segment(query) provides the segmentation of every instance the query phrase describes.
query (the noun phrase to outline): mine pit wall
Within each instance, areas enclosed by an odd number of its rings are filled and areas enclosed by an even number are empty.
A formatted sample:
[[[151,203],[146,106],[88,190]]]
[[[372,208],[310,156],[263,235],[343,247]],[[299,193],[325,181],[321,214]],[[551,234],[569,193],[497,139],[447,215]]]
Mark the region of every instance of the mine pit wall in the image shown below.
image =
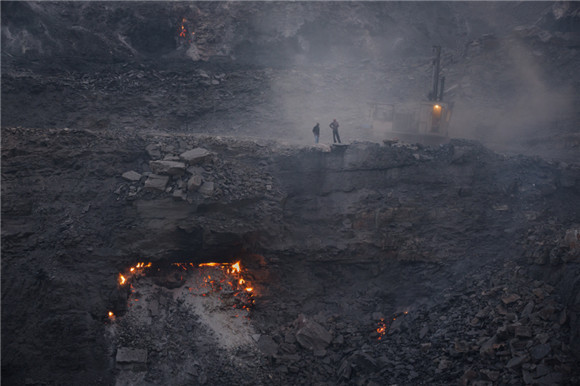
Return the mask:
[[[467,143],[462,146],[455,145],[438,148],[384,147],[377,144],[358,144],[349,148],[335,147],[331,152],[305,151],[297,157],[281,158],[276,163],[277,175],[289,197],[284,208],[286,217],[292,224],[298,238],[304,238],[311,244],[304,248],[324,250],[335,247],[351,255],[379,258],[385,254],[402,260],[445,261],[486,253],[493,255],[499,251],[486,250],[486,243],[491,248],[497,239],[513,239],[513,232],[522,231],[523,222],[520,211],[535,197],[517,198],[508,189],[517,189],[516,182],[502,163],[501,157],[493,154],[475,143]]]
[[[580,219],[580,174],[576,167],[523,157],[507,158],[493,153],[474,142],[457,141],[435,148],[358,143],[343,147],[308,147],[296,148],[268,147],[227,139],[109,135],[72,130],[2,130],[2,294],[3,378],[17,380],[25,373],[34,374],[35,379],[52,379],[73,384],[92,374],[108,374],[112,355],[103,340],[104,316],[110,307],[123,307],[125,300],[117,289],[117,273],[142,259],[165,261],[172,258],[199,259],[253,251],[268,258],[290,258],[308,262],[375,262],[390,259],[446,264],[455,261],[457,269],[449,275],[449,281],[474,264],[484,264],[496,257],[515,259],[523,256],[523,263],[534,263],[546,278],[546,265],[535,264],[531,246],[525,243],[527,234],[541,228],[541,240],[557,240]],[[133,197],[114,193],[125,182],[120,176],[129,169],[145,170],[150,158],[144,150],[150,143],[158,143],[162,149],[205,146],[216,155],[208,169],[223,188],[237,184],[257,193],[250,198],[234,199],[234,192],[209,201],[180,201],[163,192]],[[579,286],[571,277],[565,283],[571,322],[578,332]],[[566,262],[556,254],[550,263],[552,280],[578,262]],[[258,193],[266,181],[272,184],[272,191]],[[74,331],[75,341],[68,339],[67,331]],[[241,178],[257,171],[249,182]]]
[[[132,214],[139,224],[133,230],[121,233],[117,241],[120,250],[123,255],[138,258],[144,256],[153,261],[165,260],[182,261],[201,263],[213,259],[231,259],[244,253],[245,247],[254,237],[253,232],[237,232],[227,231],[221,232],[203,227],[203,225],[191,220],[198,215],[197,208],[186,201],[177,201],[172,198],[163,198],[158,200],[146,201],[136,201],[131,209]]]
[[[580,241],[571,244],[562,240],[567,231],[580,231],[580,170],[577,165],[547,163],[539,158],[517,157],[509,158],[489,151],[476,142],[455,140],[448,145],[432,148],[410,146],[386,147],[368,143],[348,147],[336,146],[329,152],[312,149],[303,150],[298,156],[277,158],[275,174],[288,194],[284,208],[285,217],[298,246],[311,260],[352,262],[419,261],[452,265],[447,280],[450,285],[467,271],[493,261],[516,260],[533,278],[553,284],[568,310],[572,330],[571,345],[580,358]]]

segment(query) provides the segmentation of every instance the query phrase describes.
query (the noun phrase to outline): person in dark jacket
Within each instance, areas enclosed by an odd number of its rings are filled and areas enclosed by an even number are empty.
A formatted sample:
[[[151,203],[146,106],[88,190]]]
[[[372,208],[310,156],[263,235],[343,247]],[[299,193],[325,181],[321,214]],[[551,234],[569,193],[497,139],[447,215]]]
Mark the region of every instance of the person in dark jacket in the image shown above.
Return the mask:
[[[332,119],[334,120],[329,124],[329,126],[332,130],[333,134],[333,140],[335,144],[336,142],[341,143],[340,137],[338,131],[339,124],[336,119]]]
[[[318,143],[319,143],[320,128],[319,123],[315,123],[317,124],[313,127],[312,131],[314,135],[316,145]]]

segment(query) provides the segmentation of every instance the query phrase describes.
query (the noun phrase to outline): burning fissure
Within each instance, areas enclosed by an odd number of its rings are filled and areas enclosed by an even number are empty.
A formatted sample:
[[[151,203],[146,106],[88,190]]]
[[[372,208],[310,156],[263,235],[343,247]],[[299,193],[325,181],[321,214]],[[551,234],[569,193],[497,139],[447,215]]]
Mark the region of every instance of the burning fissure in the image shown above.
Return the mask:
[[[255,290],[251,282],[249,272],[241,266],[241,260],[233,263],[217,263],[213,262],[197,264],[177,262],[165,267],[155,266],[150,262],[140,262],[118,275],[118,284],[120,288],[129,288],[128,307],[139,300],[140,293],[136,288],[135,284],[144,277],[150,277],[155,284],[168,288],[174,288],[185,287],[191,296],[214,297],[224,306],[249,312],[255,302]],[[110,310],[107,315],[111,319],[115,319],[116,315]]]

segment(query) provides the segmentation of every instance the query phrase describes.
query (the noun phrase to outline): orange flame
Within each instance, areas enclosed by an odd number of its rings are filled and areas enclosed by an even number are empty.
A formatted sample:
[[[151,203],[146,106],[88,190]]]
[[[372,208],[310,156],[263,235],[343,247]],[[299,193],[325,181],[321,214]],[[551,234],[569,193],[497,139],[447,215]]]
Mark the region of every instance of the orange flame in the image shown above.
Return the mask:
[[[202,263],[198,265],[199,267],[208,266],[212,267],[215,266],[223,265],[224,264],[216,263],[210,262],[212,263]]]
[[[152,266],[151,262],[147,263],[143,262],[139,262],[134,266],[129,268],[127,276],[132,275],[139,273],[139,271]],[[119,284],[121,285],[125,285],[128,281],[130,277],[127,277],[121,273],[119,273]]]
[[[379,335],[378,340],[381,340],[384,335],[386,334],[387,328],[385,321],[384,323],[384,318],[381,318],[378,324],[378,329],[377,327],[376,331]]]
[[[181,26],[179,30],[179,37],[183,38],[187,38],[187,36],[188,32],[186,27],[185,24],[187,21],[187,19],[186,18],[182,18]],[[195,36],[195,32],[191,32],[192,37],[194,34]]]
[[[234,296],[243,296],[251,305],[253,302],[253,295],[254,289],[242,275],[241,261],[238,261],[234,263],[216,263],[214,262],[198,264],[199,267],[221,267],[226,277],[220,279],[218,275],[215,281],[210,274],[206,274],[203,279],[205,286],[211,287],[212,291],[217,292],[222,290],[224,284],[227,284],[236,295]],[[241,305],[242,309],[247,306]],[[218,284],[218,281],[223,284]],[[206,297],[206,294],[201,295]]]
[[[108,314],[109,318],[114,318],[115,315],[114,314],[112,311],[109,311]]]

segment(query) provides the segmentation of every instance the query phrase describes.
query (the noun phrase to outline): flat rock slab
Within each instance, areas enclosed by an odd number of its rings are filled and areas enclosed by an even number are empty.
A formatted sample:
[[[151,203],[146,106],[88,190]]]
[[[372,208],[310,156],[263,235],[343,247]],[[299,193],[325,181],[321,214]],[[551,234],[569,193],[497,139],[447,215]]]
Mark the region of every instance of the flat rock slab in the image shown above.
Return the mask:
[[[516,294],[511,294],[509,295],[503,296],[501,299],[503,303],[507,305],[512,303],[520,299],[520,296]]]
[[[169,180],[169,176],[163,176],[155,174],[150,174],[145,182],[144,189],[149,190],[154,190],[165,191],[165,189],[167,185]]]
[[[164,160],[160,161],[150,161],[149,165],[151,169],[155,174],[164,175],[179,176],[185,174],[185,164],[181,162],[173,161],[167,161]]]
[[[513,357],[506,365],[507,368],[511,368],[518,367],[527,361],[526,357]]]
[[[135,182],[140,180],[142,176],[140,173],[133,171],[129,171],[124,173],[123,172],[122,177],[125,179],[132,182]]]
[[[120,364],[134,364],[147,363],[147,350],[143,349],[137,349],[125,347],[121,347],[117,349],[116,362]]]
[[[180,155],[180,160],[190,165],[198,164],[204,161],[211,153],[207,150],[203,148],[194,148],[196,149],[189,150],[185,152]]]

